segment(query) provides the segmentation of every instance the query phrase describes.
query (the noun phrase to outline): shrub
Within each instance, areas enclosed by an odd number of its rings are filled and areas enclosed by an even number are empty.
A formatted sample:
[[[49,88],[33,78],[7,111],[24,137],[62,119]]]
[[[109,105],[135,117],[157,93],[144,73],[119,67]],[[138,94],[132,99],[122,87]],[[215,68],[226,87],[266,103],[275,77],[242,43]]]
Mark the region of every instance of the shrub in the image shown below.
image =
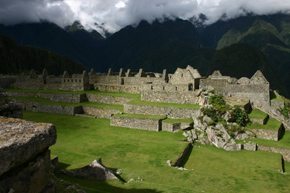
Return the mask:
[[[232,114],[234,118],[236,123],[242,126],[246,126],[249,122],[250,124],[250,119],[245,111],[238,107],[236,105],[233,110],[233,114]]]
[[[230,109],[230,106],[226,104],[225,100],[224,100],[222,95],[214,95],[210,97],[209,100],[209,104],[213,105],[213,106],[216,110],[218,114],[223,115],[226,111]]]
[[[214,108],[210,107],[211,108],[202,108],[201,111],[202,111],[204,115],[206,115],[211,118],[214,122],[217,122],[218,120],[218,118],[216,110]]]
[[[289,106],[288,108],[285,104],[283,109],[282,107],[280,110],[280,111],[282,115],[283,115],[285,119],[289,119],[289,110],[290,112],[289,108]]]

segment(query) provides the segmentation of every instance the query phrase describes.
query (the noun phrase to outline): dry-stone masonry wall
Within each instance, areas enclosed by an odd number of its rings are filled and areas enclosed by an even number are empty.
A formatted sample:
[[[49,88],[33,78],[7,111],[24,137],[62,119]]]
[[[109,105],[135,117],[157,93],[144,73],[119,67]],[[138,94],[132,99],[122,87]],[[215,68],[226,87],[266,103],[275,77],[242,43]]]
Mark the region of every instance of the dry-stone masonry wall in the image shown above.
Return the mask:
[[[115,116],[111,118],[111,120],[110,125],[113,126],[131,128],[143,130],[154,131],[160,131],[162,127],[162,120],[160,119],[152,119],[140,118],[122,117],[115,117]]]
[[[21,100],[15,100],[18,102],[22,104],[24,110],[35,112],[42,112],[60,114],[65,114],[70,115],[81,114],[82,112],[82,106],[64,106],[58,105],[44,104],[38,103],[40,102]]]
[[[98,90],[108,92],[118,92],[129,93],[136,94],[141,92],[141,86],[139,85],[116,85],[100,84],[94,84],[95,91],[96,90]]]
[[[37,93],[19,92],[7,92],[7,95],[13,97],[38,97],[50,99],[51,101],[58,102],[76,103],[80,103],[86,101],[87,101],[87,99],[86,94],[65,94],[47,93]]]
[[[154,115],[158,115],[167,116],[168,118],[179,119],[183,119],[192,118],[192,115],[199,109],[182,108],[168,107],[164,107],[145,105],[137,105],[125,104],[124,107],[124,112],[130,114],[137,114]]]
[[[43,192],[44,189],[51,193],[55,192],[55,187],[52,180],[52,171],[50,159],[50,151],[47,149],[56,142],[56,128],[51,124],[30,122],[18,119],[0,117],[0,152],[1,158],[0,171],[0,192],[19,192],[38,193]],[[48,186],[51,189],[48,191]]]
[[[143,101],[158,102],[172,103],[185,104],[197,104],[198,102],[198,98],[195,94],[194,92],[190,91],[173,92],[161,91],[154,91],[146,90],[141,92],[141,98]]]
[[[120,97],[104,95],[88,94],[87,93],[87,97],[88,101],[98,103],[109,104],[118,105],[122,105],[132,100],[132,98]]]
[[[279,128],[280,129],[275,130],[267,129],[249,129],[253,132],[254,132],[257,138],[272,140],[277,141],[280,139],[280,134],[281,136],[282,131],[284,128],[282,124],[281,124]]]
[[[87,107],[83,106],[83,113],[84,113],[88,115],[92,115],[96,117],[97,118],[110,118],[111,116],[120,112],[120,110],[111,109],[97,108],[91,107]]]
[[[270,152],[278,153],[282,154],[284,160],[288,162],[290,162],[290,149],[278,148],[274,147],[270,147],[259,145],[258,146],[258,150]]]

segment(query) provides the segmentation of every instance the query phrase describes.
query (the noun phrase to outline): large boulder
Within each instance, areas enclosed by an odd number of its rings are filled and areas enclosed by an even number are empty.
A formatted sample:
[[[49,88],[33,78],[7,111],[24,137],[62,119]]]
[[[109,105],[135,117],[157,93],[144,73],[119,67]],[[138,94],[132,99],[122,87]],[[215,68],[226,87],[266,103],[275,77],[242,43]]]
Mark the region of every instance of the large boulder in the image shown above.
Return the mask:
[[[117,178],[112,171],[105,167],[102,163],[101,158],[97,159],[99,160],[95,160],[90,164],[71,173],[74,177],[78,177],[87,179],[98,180],[112,180],[117,179]]]
[[[45,189],[50,189],[50,192],[55,192],[55,187],[52,182],[52,171],[50,159],[50,152],[48,148],[56,142],[56,128],[52,124],[42,123],[36,123],[12,118],[0,117],[0,184],[0,192],[31,192],[36,193],[41,192]]]

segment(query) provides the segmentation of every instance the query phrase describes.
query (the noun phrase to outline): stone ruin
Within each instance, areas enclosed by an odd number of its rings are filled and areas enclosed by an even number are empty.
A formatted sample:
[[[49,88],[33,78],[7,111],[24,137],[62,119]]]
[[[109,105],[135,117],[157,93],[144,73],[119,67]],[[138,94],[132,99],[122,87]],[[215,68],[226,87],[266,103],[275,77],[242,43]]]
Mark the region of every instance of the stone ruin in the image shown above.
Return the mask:
[[[44,69],[41,75],[37,75],[33,69],[29,76],[13,77],[15,82],[11,84],[11,76],[1,77],[1,81],[5,82],[5,78],[10,81],[10,84],[5,86],[14,88],[25,89],[54,90],[81,91],[94,89],[97,90],[110,92],[141,93],[142,100],[147,101],[186,104],[199,104],[199,90],[215,89],[216,94],[221,94],[227,97],[232,97],[233,99],[250,100],[253,105],[259,108],[266,109],[270,108],[270,84],[263,75],[261,71],[257,71],[251,79],[244,77],[238,79],[231,77],[222,75],[219,71],[215,71],[213,74],[206,78],[201,76],[197,69],[188,66],[184,69],[179,68],[172,74],[168,74],[165,68],[162,73],[146,72],[142,69],[137,72],[132,72],[129,68],[126,72],[121,68],[119,72],[114,72],[110,68],[107,73],[97,73],[92,69],[88,74],[85,70],[82,74],[74,74],[70,76],[66,71],[59,77],[48,75],[47,71]]]

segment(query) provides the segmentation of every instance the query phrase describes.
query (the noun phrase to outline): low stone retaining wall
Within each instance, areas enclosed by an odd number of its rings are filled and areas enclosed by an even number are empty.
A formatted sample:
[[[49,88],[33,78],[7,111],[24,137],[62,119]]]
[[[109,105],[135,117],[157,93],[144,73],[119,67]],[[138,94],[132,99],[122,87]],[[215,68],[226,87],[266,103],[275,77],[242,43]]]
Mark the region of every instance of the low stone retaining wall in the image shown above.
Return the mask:
[[[98,108],[90,107],[84,107],[83,105],[83,113],[90,115],[92,115],[96,117],[97,118],[111,118],[112,116],[113,115],[118,113],[122,111],[119,110],[111,109]]]
[[[282,154],[284,160],[288,162],[290,162],[290,149],[278,148],[274,147],[270,147],[259,145],[258,146],[258,150],[270,152],[278,153]]]
[[[18,92],[7,92],[7,95],[11,97],[36,97],[45,98],[49,99],[54,102],[59,102],[76,103],[80,103],[86,101],[87,101],[87,99],[86,94],[63,94],[45,93],[36,93]]]
[[[163,121],[162,124],[162,131],[175,132],[176,132],[180,129],[180,125],[182,124],[178,123],[168,123]]]
[[[278,141],[278,132],[277,130],[273,130],[259,129],[249,129],[253,132],[254,132],[257,138],[265,139],[270,140]]]
[[[260,124],[262,125],[265,125],[266,123],[269,119],[269,115],[268,115],[263,119],[259,119],[251,118],[251,120],[254,124],[255,122]]]
[[[135,114],[154,115],[158,115],[167,116],[168,118],[179,119],[183,119],[192,118],[193,114],[199,109],[192,109],[180,108],[168,107],[164,107],[145,105],[137,105],[125,104],[124,107],[124,112],[130,114]]]
[[[280,129],[275,130],[261,129],[249,129],[253,132],[254,132],[257,138],[265,139],[270,140],[278,141],[281,137],[282,134],[285,129],[282,123],[279,128]]]
[[[157,91],[147,91],[147,90],[141,92],[141,98],[143,101],[160,102],[169,103],[188,104],[198,104],[198,97],[196,97],[196,95],[193,91],[183,92],[175,92]]]
[[[178,122],[174,123],[169,123],[165,121],[162,121],[162,131],[176,132],[181,129],[191,128],[193,127],[193,123]]]
[[[37,112],[44,112],[49,113],[62,114],[73,115],[82,113],[82,111],[83,111],[81,106],[72,107],[72,106],[51,105],[49,104],[41,104],[37,102],[33,101],[20,100],[16,100],[17,103],[21,103],[23,105],[23,109],[28,111]]]
[[[11,77],[1,76],[0,74],[0,88],[10,88],[12,83],[16,82],[16,78],[12,76]]]
[[[94,84],[94,89],[97,90],[108,92],[118,92],[129,93],[136,94],[141,92],[141,88],[140,85],[118,85],[102,84]]]
[[[132,98],[120,97],[104,95],[88,94],[87,93],[87,97],[88,101],[98,103],[109,104],[118,105],[122,105],[132,100]]]
[[[162,126],[162,120],[154,119],[137,118],[125,117],[112,117],[110,123],[111,126],[123,127],[136,129],[152,131],[160,131]]]

